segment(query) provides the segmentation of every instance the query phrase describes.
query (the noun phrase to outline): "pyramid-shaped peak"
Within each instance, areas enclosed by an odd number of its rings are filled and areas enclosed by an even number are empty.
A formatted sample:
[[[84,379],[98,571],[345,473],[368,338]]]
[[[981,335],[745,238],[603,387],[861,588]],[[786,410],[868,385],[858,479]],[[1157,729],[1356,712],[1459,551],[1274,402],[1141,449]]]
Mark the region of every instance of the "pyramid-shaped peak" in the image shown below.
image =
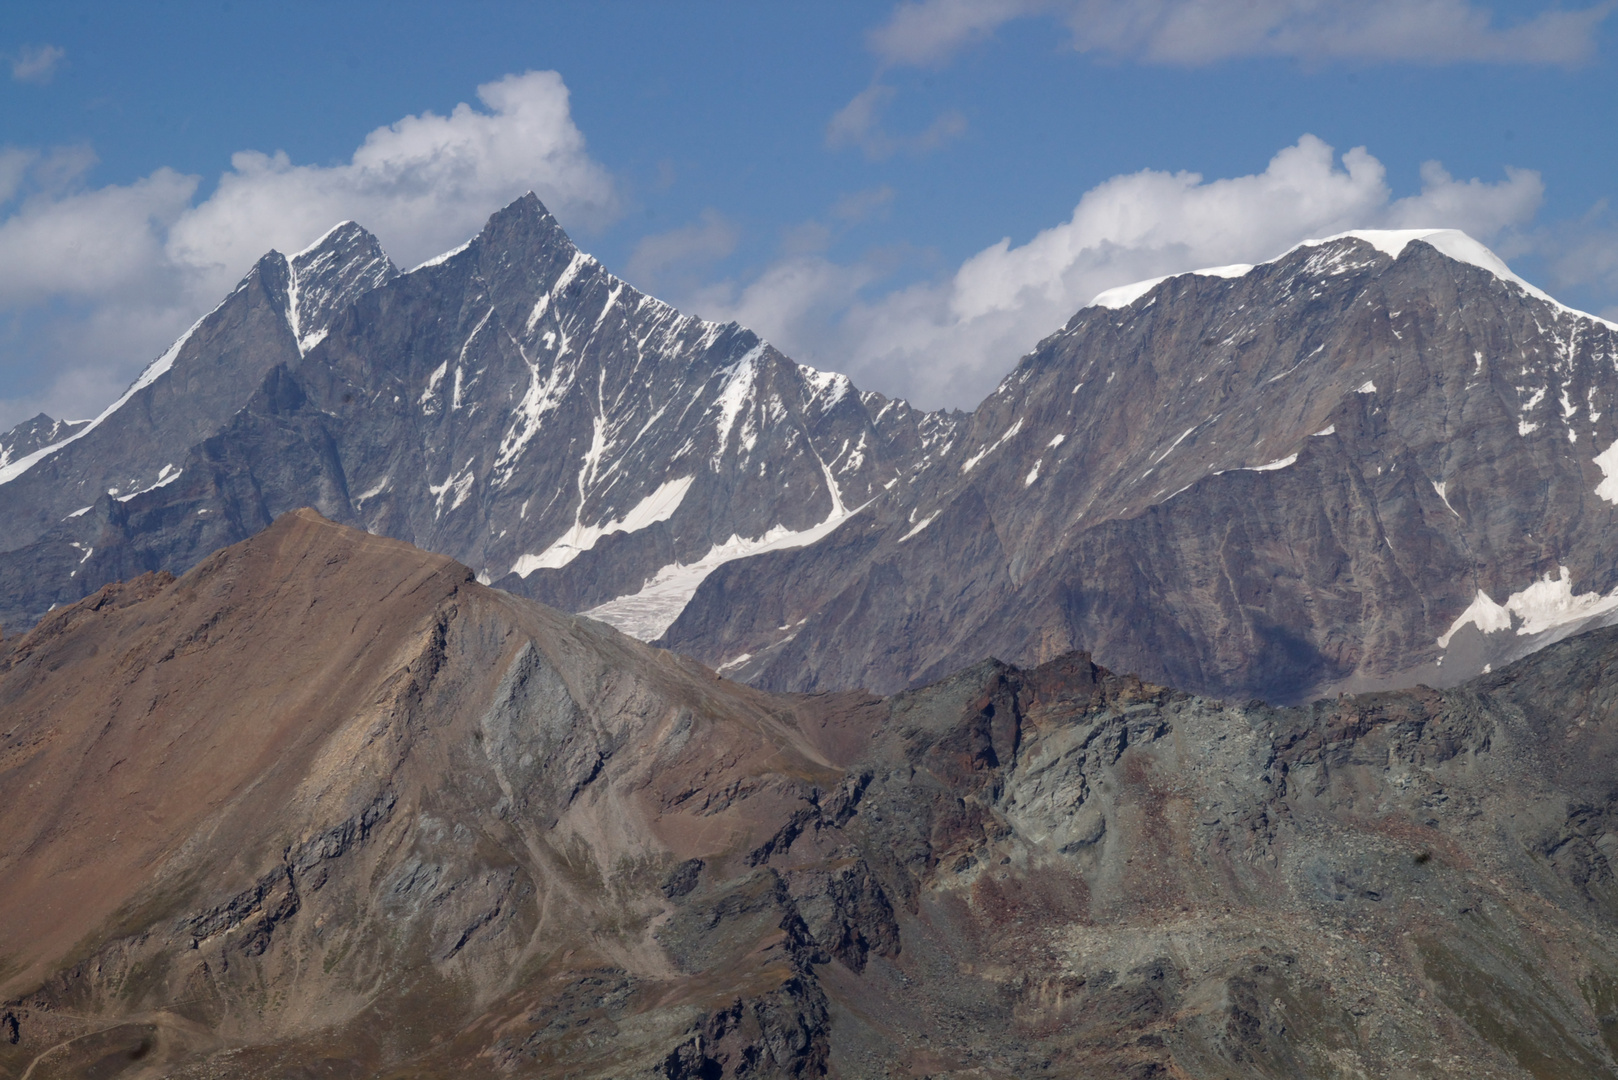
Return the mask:
[[[42,411],[17,426],[19,428],[47,428],[55,425],[57,421],[46,413]]]
[[[89,421],[68,421],[58,420],[41,411],[33,417],[18,424],[10,430],[0,434],[0,467],[64,438],[83,428]]]
[[[312,242],[302,249],[288,256],[289,261],[299,261],[318,256],[320,253],[359,245],[381,247],[374,235],[353,220],[344,220],[332,226]]]
[[[299,343],[300,350],[305,352],[323,337],[335,316],[361,295],[383,284],[399,273],[374,235],[353,221],[343,221],[329,230],[313,244],[289,258],[288,320]]]
[[[503,214],[512,213],[531,214],[543,219],[556,220],[538,196],[536,192],[531,189],[497,211],[492,217],[497,217]]]
[[[562,248],[570,254],[577,249],[570,237],[534,192],[530,191],[493,213],[478,238],[507,249],[526,249],[537,245],[548,248]]]
[[[414,266],[409,273],[441,265],[475,247],[516,254],[526,258],[532,258],[543,254],[560,255],[565,261],[578,252],[576,245],[534,192],[529,191],[494,212],[476,235],[462,243]]]
[[[331,228],[312,244],[287,258],[294,273],[303,276],[342,267],[351,267],[357,264],[392,264],[376,236],[353,221],[344,221]]]

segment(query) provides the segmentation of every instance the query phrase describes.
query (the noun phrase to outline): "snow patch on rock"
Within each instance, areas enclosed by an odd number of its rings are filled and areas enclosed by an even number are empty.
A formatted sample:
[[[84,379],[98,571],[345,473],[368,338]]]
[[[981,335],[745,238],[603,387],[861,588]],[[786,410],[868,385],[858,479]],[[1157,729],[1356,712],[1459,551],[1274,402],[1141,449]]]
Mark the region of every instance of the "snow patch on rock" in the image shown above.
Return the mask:
[[[1604,478],[1594,490],[1597,496],[1611,503],[1618,504],[1618,440],[1591,460],[1601,469]]]
[[[1097,306],[1115,310],[1127,307],[1147,294],[1158,285],[1172,277],[1186,275],[1165,275],[1105,290],[1094,297],[1088,306]],[[1193,270],[1188,274],[1229,279],[1244,276],[1254,268],[1253,264],[1231,264],[1231,265]]]
[[[716,422],[717,443],[712,462],[716,470],[720,467],[737,419],[748,401],[753,395],[758,372],[757,361],[762,356],[764,347],[762,343],[749,350],[726,374],[724,385],[715,403],[719,413]]]
[[[713,546],[704,556],[690,564],[674,563],[664,566],[635,594],[618,598],[581,613],[612,625],[622,632],[643,641],[652,641],[662,636],[684,609],[704,579],[725,563],[758,554],[807,546],[827,536],[865,506],[848,511],[842,501],[840,491],[828,471],[826,477],[833,505],[829,516],[817,525],[795,531],[778,524],[756,538],[744,538],[733,534],[727,541]]]
[[[414,267],[405,273],[412,274],[420,270],[440,265],[467,250],[474,241],[475,237],[451,249],[430,258]]]
[[[156,481],[144,488],[125,495],[116,496],[119,502],[127,502],[140,495],[166,486],[178,479],[184,470],[175,468],[172,464],[166,464],[159,473]]]
[[[679,507],[694,480],[692,475],[664,483],[634,506],[623,518],[596,525],[577,523],[542,552],[522,555],[511,568],[511,572],[524,577],[541,568],[559,568],[566,565],[583,552],[591,549],[602,537],[619,532],[632,533],[656,523],[668,520]]]
[[[970,472],[982,459],[1019,433],[1023,426],[1023,418],[1018,418],[1009,429],[992,444],[967,460],[963,465],[961,470],[963,474]]]
[[[940,515],[938,510],[919,521],[899,539],[898,543],[903,543],[915,536],[928,527]]]
[[[1517,635],[1532,635],[1618,610],[1618,588],[1605,595],[1593,591],[1575,595],[1567,566],[1560,566],[1557,577],[1548,573],[1519,592],[1511,594],[1503,604],[1496,603],[1480,588],[1472,603],[1437,640],[1439,648],[1447,648],[1454,635],[1467,624],[1473,624],[1485,635],[1510,630],[1515,623]]]

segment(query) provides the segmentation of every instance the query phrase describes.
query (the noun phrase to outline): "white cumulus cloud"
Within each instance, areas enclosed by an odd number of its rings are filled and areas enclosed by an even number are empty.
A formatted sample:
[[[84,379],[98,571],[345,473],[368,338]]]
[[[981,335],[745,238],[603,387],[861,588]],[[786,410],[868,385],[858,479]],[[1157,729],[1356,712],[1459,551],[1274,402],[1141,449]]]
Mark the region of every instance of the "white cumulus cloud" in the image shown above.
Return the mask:
[[[869,263],[842,265],[812,254],[785,258],[750,282],[719,284],[689,298],[698,311],[711,318],[735,318],[804,362],[846,372],[862,386],[902,395],[923,406],[973,406],[1025,352],[1105,288],[1174,272],[1271,258],[1304,239],[1361,227],[1454,227],[1488,242],[1533,219],[1544,193],[1540,176],[1532,171],[1512,170],[1500,182],[1457,181],[1434,162],[1423,168],[1419,193],[1394,199],[1381,163],[1362,147],[1336,157],[1332,148],[1310,135],[1275,155],[1262,173],[1223,179],[1148,170],[1113,178],[1084,193],[1068,220],[1043,230],[1022,245],[1005,238],[968,258],[948,277],[865,298],[882,271]]]
[[[570,117],[568,92],[557,72],[532,72],[480,86],[477,93],[489,112],[461,103],[448,116],[414,115],[370,133],[348,163],[332,167],[292,165],[283,153],[237,152],[213,195],[178,222],[168,236],[168,250],[177,261],[199,268],[218,266],[228,277],[271,247],[294,251],[341,219],[355,219],[377,234],[394,258],[408,266],[462,241],[478,229],[491,211],[533,187],[551,210],[575,225],[602,221],[617,208],[611,178],[585,152],[584,139]]]
[[[212,307],[265,251],[298,251],[340,220],[353,219],[375,232],[394,260],[406,268],[475,234],[491,212],[532,188],[569,228],[604,224],[619,212],[614,179],[590,155],[570,113],[568,90],[558,73],[546,71],[509,76],[477,87],[481,108],[461,103],[445,117],[426,111],[370,132],[346,163],[326,166],[295,164],[283,153],[241,151],[204,200],[196,201],[201,179],[162,168],[132,183],[87,187],[82,176],[94,159],[86,148],[0,150],[0,315],[30,329],[27,344],[40,366],[58,372],[53,385],[0,401],[0,427],[42,406],[57,415],[92,414],[195,317]],[[18,358],[13,354],[7,381],[16,384]]]

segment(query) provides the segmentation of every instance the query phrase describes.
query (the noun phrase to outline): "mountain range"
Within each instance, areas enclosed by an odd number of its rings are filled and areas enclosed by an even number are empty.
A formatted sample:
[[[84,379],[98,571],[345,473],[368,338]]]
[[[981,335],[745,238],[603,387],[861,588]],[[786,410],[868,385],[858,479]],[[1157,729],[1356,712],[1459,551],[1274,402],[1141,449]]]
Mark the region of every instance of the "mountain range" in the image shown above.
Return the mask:
[[[793,362],[745,328],[694,319],[636,291],[581,252],[532,194],[503,209],[466,245],[401,274],[367,231],[346,222],[291,258],[274,251],[97,418],[68,425],[41,415],[0,438],[0,618],[15,631],[111,582],[157,570],[179,573],[296,507],[459,559],[496,587],[602,620],[765,689],[799,691],[919,687],[987,656],[1029,666],[1081,649],[1113,668],[1199,693],[1293,703],[1344,690],[1452,684],[1618,616],[1614,507],[1618,504],[1618,342],[1613,325],[1557,304],[1459,232],[1359,232],[1304,244],[1263,265],[1216,268],[1108,291],[1041,343],[974,412],[926,412]]]
[[[1618,327],[1558,304],[1463,233],[1361,231],[1304,243],[1263,264],[1212,268],[1106,291],[1049,336],[972,412],[921,410],[792,361],[747,329],[684,315],[608,273],[530,195],[504,208],[466,245],[402,272],[362,226],[344,222],[296,255],[272,252],[96,418],[35,417],[0,437],[0,1074],[9,1079],[989,1077],[1618,1080],[1618,520]]]

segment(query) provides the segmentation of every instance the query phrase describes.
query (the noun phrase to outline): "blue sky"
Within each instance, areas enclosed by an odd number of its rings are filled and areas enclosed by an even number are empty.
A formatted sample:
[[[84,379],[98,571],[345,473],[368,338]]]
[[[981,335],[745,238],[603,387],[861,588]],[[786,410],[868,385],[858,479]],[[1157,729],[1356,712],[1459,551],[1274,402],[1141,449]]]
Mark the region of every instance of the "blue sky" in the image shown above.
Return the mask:
[[[900,4],[614,3],[10,5],[0,16],[0,220],[0,427],[43,408],[55,415],[92,415],[271,246],[295,249],[344,216],[368,225],[405,267],[464,239],[497,206],[532,186],[580,242],[626,279],[701,315],[742,320],[798,358],[925,405],[971,406],[1022,353],[1103,287],[1176,270],[1270,257],[1303,237],[1354,227],[1429,225],[1465,227],[1558,297],[1591,311],[1618,311],[1618,225],[1607,205],[1618,183],[1612,5],[1486,4],[1447,0],[925,0]]]

